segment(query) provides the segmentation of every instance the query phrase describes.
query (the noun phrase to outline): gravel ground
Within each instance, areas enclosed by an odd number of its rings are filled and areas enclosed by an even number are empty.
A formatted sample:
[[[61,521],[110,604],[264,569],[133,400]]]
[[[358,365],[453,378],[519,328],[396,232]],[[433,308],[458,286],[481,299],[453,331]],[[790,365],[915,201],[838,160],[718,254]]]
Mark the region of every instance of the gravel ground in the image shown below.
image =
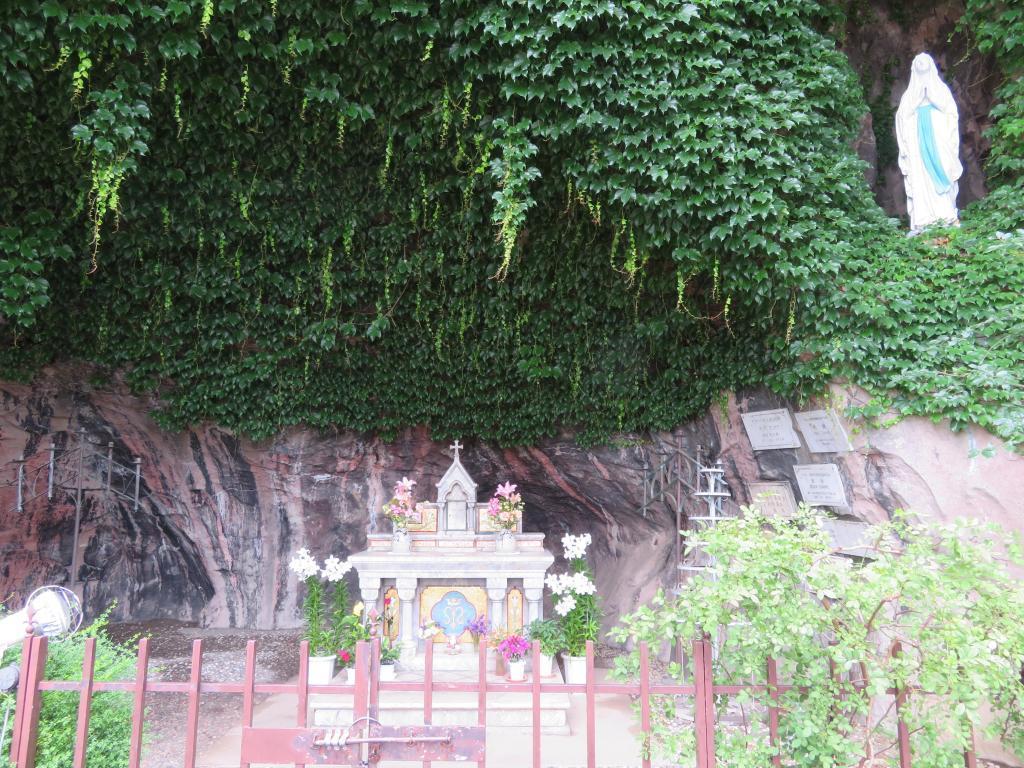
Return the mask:
[[[211,682],[240,682],[244,675],[246,642],[251,638],[257,641],[257,682],[284,682],[297,675],[300,630],[263,630],[202,629],[180,622],[163,620],[134,624],[121,624],[110,627],[111,636],[123,642],[142,635],[150,637],[149,679],[163,681],[187,681],[190,675],[192,644],[195,639],[203,640],[203,680]],[[143,768],[177,768],[183,764],[187,705],[187,694],[153,693],[147,696],[148,713],[145,722],[146,745],[143,760]],[[201,755],[204,747],[218,740],[241,722],[241,696],[237,694],[202,694],[197,744]]]

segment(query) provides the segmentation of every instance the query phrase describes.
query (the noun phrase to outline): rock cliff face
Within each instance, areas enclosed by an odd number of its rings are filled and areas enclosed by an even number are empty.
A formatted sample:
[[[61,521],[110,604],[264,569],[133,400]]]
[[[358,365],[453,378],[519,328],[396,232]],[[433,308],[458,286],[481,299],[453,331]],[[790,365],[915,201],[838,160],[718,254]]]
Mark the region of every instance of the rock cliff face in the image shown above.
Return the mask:
[[[298,596],[286,563],[295,550],[305,545],[321,558],[332,553],[343,557],[365,547],[366,533],[381,523],[370,511],[380,509],[395,480],[405,475],[417,479],[421,489],[431,489],[450,463],[449,451],[422,431],[407,431],[391,443],[352,433],[321,435],[296,429],[269,443],[252,444],[209,425],[174,435],[160,430],[147,415],[151,404],[121,391],[88,390],[81,372],[62,370],[43,375],[32,387],[0,382],[0,590],[20,595],[42,582],[70,583],[79,451],[82,442],[83,513],[78,573],[89,609],[96,611],[116,601],[115,617],[173,617],[218,626],[291,626],[297,622]],[[664,505],[642,514],[644,465],[659,448],[658,440],[631,438],[620,446],[583,450],[567,435],[529,448],[505,449],[469,440],[462,459],[483,490],[509,478],[519,483],[527,503],[526,529],[544,531],[556,552],[563,532],[589,530],[594,534],[601,583],[614,615],[648,596],[672,570],[673,519]],[[715,427],[710,419],[685,430],[690,444],[712,441]],[[54,440],[57,456],[53,499],[45,497],[50,440]],[[26,459],[22,511],[17,511],[17,459]],[[139,503],[134,504],[134,458],[139,457]],[[113,478],[107,491],[108,443],[113,443]]]
[[[80,442],[83,510],[78,561],[87,607],[95,613],[116,601],[115,616],[136,619],[168,617],[215,625],[264,628],[297,624],[299,595],[286,563],[295,550],[306,545],[318,556],[346,555],[364,548],[367,531],[382,525],[375,515],[397,478],[416,477],[422,490],[432,488],[449,464],[449,452],[422,430],[406,431],[393,442],[351,433],[324,435],[296,429],[271,442],[254,444],[207,425],[178,434],[161,431],[147,415],[152,404],[118,389],[90,390],[81,372],[61,369],[47,372],[31,386],[0,382],[0,591],[17,597],[44,582],[70,583]],[[611,622],[674,580],[674,515],[667,504],[657,502],[644,511],[646,467],[656,467],[677,443],[692,455],[701,448],[723,459],[735,498],[748,502],[747,482],[788,478],[795,486],[792,465],[828,461],[839,463],[854,517],[876,522],[902,506],[939,520],[969,515],[995,521],[1010,531],[1024,529],[1017,500],[1024,483],[1024,457],[1006,451],[997,440],[982,432],[952,433],[945,427],[913,418],[883,432],[865,431],[854,435],[855,451],[836,455],[808,454],[804,448],[753,453],[738,414],[786,404],[765,393],[750,391],[672,434],[628,435],[619,444],[583,449],[567,434],[530,447],[507,449],[468,440],[462,459],[485,493],[506,478],[518,482],[527,504],[525,529],[545,532],[548,547],[559,556],[562,533],[591,531],[599,587]],[[57,453],[52,500],[46,496],[50,439]],[[17,511],[17,460],[25,458],[21,512]],[[139,503],[135,505],[134,457],[139,457]],[[860,394],[836,389],[833,402]],[[108,491],[108,449],[113,458]]]

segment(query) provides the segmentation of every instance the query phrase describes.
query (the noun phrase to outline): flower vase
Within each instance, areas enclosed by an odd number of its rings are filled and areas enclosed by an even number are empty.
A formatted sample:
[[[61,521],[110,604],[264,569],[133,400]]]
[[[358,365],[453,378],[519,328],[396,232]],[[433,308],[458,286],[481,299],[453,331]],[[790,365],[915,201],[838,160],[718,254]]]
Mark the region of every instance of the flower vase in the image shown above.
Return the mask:
[[[308,683],[312,685],[325,685],[330,684],[334,676],[335,655],[315,656],[310,655],[308,662]]]
[[[571,684],[586,684],[587,680],[587,661],[586,656],[574,656],[565,654],[563,658],[565,662],[566,679],[566,683]]]
[[[499,532],[496,547],[497,552],[502,553],[513,553],[517,552],[517,541],[515,535],[512,531],[504,531]]]
[[[403,528],[396,528],[393,533],[392,546],[392,552],[399,553],[409,553],[411,550],[411,538],[409,532]]]
[[[553,675],[553,657],[542,652],[540,653],[538,664],[538,671],[541,678],[551,678]]]
[[[526,664],[525,660],[520,660],[516,661],[508,661],[508,678],[510,682],[521,682],[525,681],[525,668]]]

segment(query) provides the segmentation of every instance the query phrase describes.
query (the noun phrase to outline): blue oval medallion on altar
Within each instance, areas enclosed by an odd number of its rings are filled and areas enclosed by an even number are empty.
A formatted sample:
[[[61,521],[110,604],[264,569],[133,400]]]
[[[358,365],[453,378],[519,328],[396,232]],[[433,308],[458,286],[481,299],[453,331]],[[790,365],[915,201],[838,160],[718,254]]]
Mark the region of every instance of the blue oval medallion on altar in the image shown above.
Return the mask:
[[[431,609],[431,618],[441,629],[445,636],[452,637],[459,637],[476,617],[476,609],[460,591],[448,591]]]

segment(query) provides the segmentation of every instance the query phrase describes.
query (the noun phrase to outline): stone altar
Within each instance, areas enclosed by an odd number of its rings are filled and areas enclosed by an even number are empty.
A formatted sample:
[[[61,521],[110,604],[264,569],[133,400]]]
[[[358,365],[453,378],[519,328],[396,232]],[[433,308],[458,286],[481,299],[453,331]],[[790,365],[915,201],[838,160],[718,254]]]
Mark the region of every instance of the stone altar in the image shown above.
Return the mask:
[[[452,464],[437,485],[436,502],[417,504],[420,520],[409,526],[411,545],[408,552],[392,551],[392,533],[370,533],[367,549],[348,558],[358,575],[360,597],[367,607],[375,606],[383,614],[385,594],[393,612],[393,600],[398,602],[397,640],[401,648],[401,662],[412,664],[426,641],[420,637],[419,627],[431,619],[447,627],[461,642],[472,639],[464,627],[480,613],[486,595],[485,613],[493,626],[509,627],[509,615],[526,625],[543,617],[544,578],[555,557],[543,548],[544,534],[515,532],[516,552],[498,551],[498,533],[488,526],[487,504],[477,502],[477,485],[460,462],[461,445],[455,441]],[[444,599],[448,605],[437,606]]]

